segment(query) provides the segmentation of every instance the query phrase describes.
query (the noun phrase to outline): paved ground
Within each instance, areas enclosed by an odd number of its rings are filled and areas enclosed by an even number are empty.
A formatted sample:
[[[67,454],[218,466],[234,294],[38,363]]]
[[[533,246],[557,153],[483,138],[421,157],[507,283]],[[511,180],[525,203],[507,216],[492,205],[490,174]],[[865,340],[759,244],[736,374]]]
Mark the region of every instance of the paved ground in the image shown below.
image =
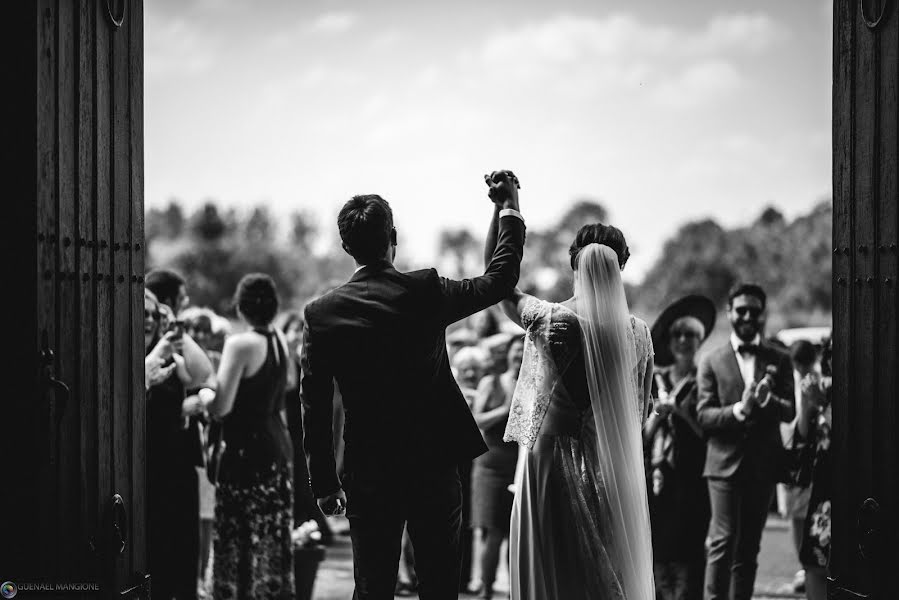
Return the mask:
[[[772,598],[799,598],[800,596],[788,592],[790,583],[799,567],[791,544],[789,531],[786,522],[776,518],[771,518],[767,526],[762,541],[762,548],[759,559],[760,564],[756,588],[756,600],[766,600]],[[315,600],[350,600],[353,588],[352,560],[348,537],[338,536],[336,544],[328,548],[326,560],[320,566],[313,596]],[[339,531],[346,528],[346,521],[334,519],[335,530]],[[500,576],[499,587],[503,580]],[[497,598],[506,597],[498,594]]]

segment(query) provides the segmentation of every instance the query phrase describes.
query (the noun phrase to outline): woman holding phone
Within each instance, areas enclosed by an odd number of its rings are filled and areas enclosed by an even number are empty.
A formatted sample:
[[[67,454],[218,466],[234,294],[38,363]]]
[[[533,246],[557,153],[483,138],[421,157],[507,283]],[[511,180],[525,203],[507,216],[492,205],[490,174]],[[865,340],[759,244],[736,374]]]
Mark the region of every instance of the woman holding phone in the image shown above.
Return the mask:
[[[188,339],[174,322],[172,312],[148,288],[145,292],[145,314],[144,325],[146,361],[150,368],[147,396],[148,496],[148,533],[150,569],[153,574],[154,594],[162,598],[193,599],[197,597],[197,556],[199,542],[198,485],[195,464],[186,435],[185,424],[191,404],[185,405],[185,388],[197,380],[207,383],[214,374],[205,355],[194,353]]]

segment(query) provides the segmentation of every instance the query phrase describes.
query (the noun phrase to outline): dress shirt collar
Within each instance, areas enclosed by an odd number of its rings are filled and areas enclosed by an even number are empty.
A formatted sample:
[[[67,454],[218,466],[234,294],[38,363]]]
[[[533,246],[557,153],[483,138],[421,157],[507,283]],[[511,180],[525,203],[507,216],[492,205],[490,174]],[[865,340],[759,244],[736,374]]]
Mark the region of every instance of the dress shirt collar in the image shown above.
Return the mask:
[[[758,333],[753,340],[749,342],[745,342],[734,333],[731,334],[730,340],[733,351],[739,355],[739,346],[746,344],[759,346],[761,342],[761,337]]]

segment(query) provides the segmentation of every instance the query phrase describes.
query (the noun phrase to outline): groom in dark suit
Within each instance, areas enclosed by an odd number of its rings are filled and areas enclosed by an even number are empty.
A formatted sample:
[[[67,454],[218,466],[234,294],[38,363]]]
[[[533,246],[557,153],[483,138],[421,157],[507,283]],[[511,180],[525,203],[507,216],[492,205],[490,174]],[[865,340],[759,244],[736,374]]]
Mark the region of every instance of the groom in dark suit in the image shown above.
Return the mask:
[[[729,293],[728,313],[733,329],[730,341],[701,360],[698,372],[698,421],[709,437],[704,474],[708,480],[712,512],[709,536],[711,540],[705,578],[705,600],[750,600],[753,592],[760,542],[783,457],[783,446],[778,423],[791,421],[795,415],[792,367],[788,354],[760,339],[767,297],[761,287],[753,284],[740,284]]]
[[[313,491],[326,514],[339,514],[345,505],[353,546],[356,599],[393,600],[403,531],[406,522],[414,547],[420,597],[426,600],[458,598],[460,571],[461,488],[457,465],[486,452],[487,448],[465,400],[452,375],[446,351],[445,327],[508,297],[518,281],[526,228],[518,208],[518,181],[510,171],[500,171],[486,177],[494,207],[491,233],[498,230],[499,242],[484,275],[458,282],[440,277],[434,269],[402,273],[393,268],[397,237],[389,204],[377,195],[356,196],[345,204],[337,219],[344,250],[354,257],[358,269],[349,282],[306,306],[301,392],[305,409],[305,442]],[[335,380],[342,394],[345,411],[345,450],[343,482],[336,474],[332,430],[332,399]]]

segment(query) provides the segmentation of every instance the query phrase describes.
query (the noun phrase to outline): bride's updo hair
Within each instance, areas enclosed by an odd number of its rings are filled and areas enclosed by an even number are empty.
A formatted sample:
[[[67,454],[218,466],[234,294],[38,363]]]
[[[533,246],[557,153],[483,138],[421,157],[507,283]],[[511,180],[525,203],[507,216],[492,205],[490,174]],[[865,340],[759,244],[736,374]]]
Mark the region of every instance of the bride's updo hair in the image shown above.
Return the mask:
[[[569,251],[571,268],[576,271],[577,259],[578,255],[582,249],[590,244],[595,243],[608,246],[617,253],[619,267],[623,269],[630,255],[624,235],[618,228],[600,223],[583,225],[577,233]]]

